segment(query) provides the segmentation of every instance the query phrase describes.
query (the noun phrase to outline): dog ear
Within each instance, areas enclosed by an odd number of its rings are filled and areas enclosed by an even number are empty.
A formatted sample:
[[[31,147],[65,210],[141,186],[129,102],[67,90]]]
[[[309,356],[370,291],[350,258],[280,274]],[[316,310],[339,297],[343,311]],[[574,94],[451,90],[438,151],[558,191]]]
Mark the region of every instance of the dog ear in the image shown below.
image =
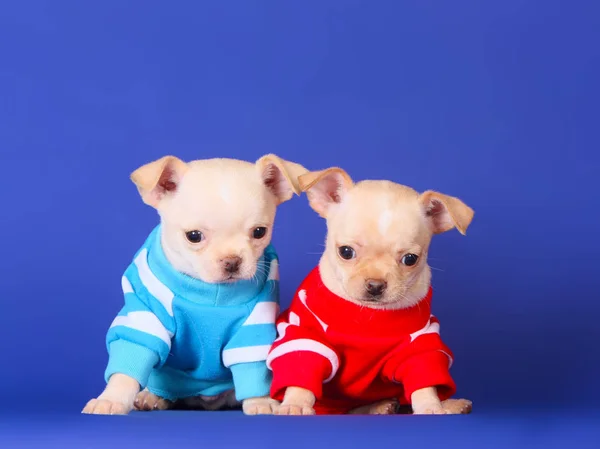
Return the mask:
[[[354,184],[350,176],[342,168],[333,167],[325,170],[306,173],[299,178],[299,184],[302,191],[306,192],[311,206],[321,217],[326,218],[327,213],[331,205],[341,203],[348,191],[352,188]]]
[[[420,195],[419,199],[434,234],[442,233],[456,227],[460,233],[464,235],[474,216],[474,211],[464,203],[460,199],[433,191],[427,191]]]
[[[183,176],[188,168],[187,164],[174,156],[166,156],[160,159],[142,166],[133,172],[130,177],[136,186],[144,202],[152,207],[156,208],[162,199],[167,195],[176,191]]]
[[[294,194],[299,195],[301,192],[298,182],[298,177],[309,171],[299,164],[284,160],[273,154],[269,154],[260,158],[256,163],[256,165],[265,186],[274,194],[280,204],[292,198]]]

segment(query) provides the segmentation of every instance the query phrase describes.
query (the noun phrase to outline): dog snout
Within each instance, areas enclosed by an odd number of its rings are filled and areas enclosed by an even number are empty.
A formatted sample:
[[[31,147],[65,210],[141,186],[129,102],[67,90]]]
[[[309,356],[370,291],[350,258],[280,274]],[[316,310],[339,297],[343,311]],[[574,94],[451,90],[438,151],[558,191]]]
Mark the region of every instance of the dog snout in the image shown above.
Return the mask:
[[[387,283],[385,280],[377,279],[367,279],[365,282],[365,288],[368,294],[373,297],[378,297],[382,295],[387,287]]]
[[[230,274],[234,274],[238,272],[240,268],[242,261],[241,257],[237,256],[230,256],[222,259],[222,263],[224,271]]]

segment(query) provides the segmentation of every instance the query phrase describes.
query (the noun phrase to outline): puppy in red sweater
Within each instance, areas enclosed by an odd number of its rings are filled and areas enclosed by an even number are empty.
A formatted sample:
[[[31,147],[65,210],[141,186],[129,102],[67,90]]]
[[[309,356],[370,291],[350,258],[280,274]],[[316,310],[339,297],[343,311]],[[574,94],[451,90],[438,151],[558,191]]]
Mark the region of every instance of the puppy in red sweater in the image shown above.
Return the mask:
[[[267,359],[267,365],[274,372],[270,396],[282,402],[276,413],[283,415],[333,414],[346,413],[389,414],[397,412],[399,405],[410,405],[414,414],[440,414],[469,413],[471,401],[449,399],[457,389],[449,373],[454,355],[441,339],[439,322],[431,312],[431,272],[427,262],[427,253],[432,235],[456,228],[464,235],[473,217],[474,211],[457,198],[430,191],[420,194],[408,187],[386,181],[365,181],[355,184],[346,172],[336,167],[322,171],[307,173],[299,178],[300,186],[307,194],[311,207],[327,221],[326,248],[319,264],[301,284],[289,309],[280,316],[277,323],[278,336]]]

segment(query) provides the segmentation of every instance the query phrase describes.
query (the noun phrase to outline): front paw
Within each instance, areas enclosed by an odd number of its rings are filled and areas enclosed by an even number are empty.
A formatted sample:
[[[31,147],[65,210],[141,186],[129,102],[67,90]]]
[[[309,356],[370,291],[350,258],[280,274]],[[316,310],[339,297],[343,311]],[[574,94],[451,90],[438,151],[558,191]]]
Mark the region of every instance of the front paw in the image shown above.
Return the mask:
[[[388,399],[370,405],[367,410],[367,414],[376,415],[392,415],[397,414],[400,408],[398,401],[394,399]]]
[[[93,399],[88,402],[82,411],[82,413],[86,414],[109,415],[126,415],[131,411],[132,407],[117,401],[103,399],[97,398],[99,399]]]
[[[284,401],[277,409],[275,413],[277,415],[295,415],[299,416],[306,415],[315,415],[315,411],[312,407],[305,405],[300,405],[287,403]]]
[[[472,401],[465,399],[448,399],[442,402],[442,406],[445,410],[447,414],[469,414],[472,410]]]
[[[420,404],[413,404],[412,406],[414,415],[443,415],[448,413],[441,403],[439,402],[432,402]]]
[[[444,408],[435,406],[434,407],[430,407],[422,410],[414,411],[413,410],[413,414],[418,415],[443,415],[448,414]]]
[[[250,398],[243,400],[242,407],[244,414],[249,415],[273,415],[278,407],[279,402],[269,397],[259,397],[257,398]]]
[[[138,393],[134,402],[134,406],[136,410],[143,411],[168,410],[172,407],[172,402],[155,395],[147,390],[143,390],[142,392]]]

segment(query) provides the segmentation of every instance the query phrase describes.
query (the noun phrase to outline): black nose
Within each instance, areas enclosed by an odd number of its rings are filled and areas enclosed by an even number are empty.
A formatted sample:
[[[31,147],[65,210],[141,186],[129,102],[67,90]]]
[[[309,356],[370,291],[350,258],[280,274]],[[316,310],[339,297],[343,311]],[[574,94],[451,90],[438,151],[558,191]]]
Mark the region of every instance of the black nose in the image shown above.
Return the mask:
[[[241,264],[242,260],[241,258],[237,256],[232,256],[234,257],[228,257],[223,259],[222,261],[224,268],[225,272],[229,273],[230,274],[234,274],[238,272]]]
[[[373,279],[367,279],[365,282],[365,288],[369,295],[376,297],[381,296],[385,290],[387,286],[387,282],[383,280]]]

